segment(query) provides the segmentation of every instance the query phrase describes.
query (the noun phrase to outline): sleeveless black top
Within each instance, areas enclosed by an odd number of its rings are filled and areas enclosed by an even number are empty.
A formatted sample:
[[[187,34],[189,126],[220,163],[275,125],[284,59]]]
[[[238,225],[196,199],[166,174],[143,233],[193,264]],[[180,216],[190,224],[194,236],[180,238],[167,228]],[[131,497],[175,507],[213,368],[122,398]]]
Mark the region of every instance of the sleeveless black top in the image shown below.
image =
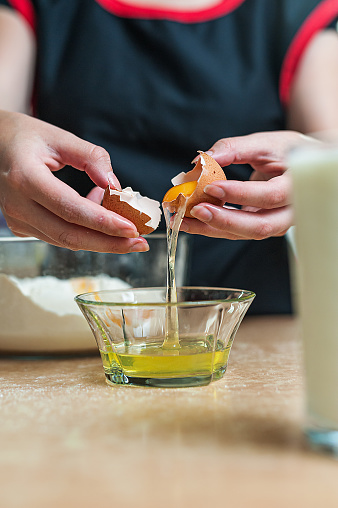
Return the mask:
[[[303,52],[313,35],[319,30],[334,25],[338,14],[338,0],[220,0],[216,6],[204,10],[186,11],[133,7],[117,0],[0,0],[1,4],[17,9],[25,18],[37,35],[38,54],[34,98],[34,108],[36,116],[103,147],[110,153],[113,167],[123,187],[128,185],[148,196],[160,201],[170,186],[170,179],[181,171],[188,171],[198,149],[207,150],[219,138],[285,128],[285,109],[292,80]],[[252,313],[288,313],[292,311],[286,241],[283,237],[259,241],[229,241],[192,236],[190,282],[194,285],[238,287],[255,291],[257,296],[251,308]],[[55,174],[85,195],[93,185],[85,174],[68,167]],[[227,178],[248,179],[251,169],[247,166],[226,167]]]

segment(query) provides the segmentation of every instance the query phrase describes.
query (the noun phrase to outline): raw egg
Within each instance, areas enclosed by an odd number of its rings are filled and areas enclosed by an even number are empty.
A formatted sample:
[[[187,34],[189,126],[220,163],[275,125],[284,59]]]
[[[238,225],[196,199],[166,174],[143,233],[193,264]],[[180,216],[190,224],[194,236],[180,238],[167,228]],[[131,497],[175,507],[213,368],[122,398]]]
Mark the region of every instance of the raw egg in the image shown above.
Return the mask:
[[[151,233],[158,227],[161,216],[160,203],[157,201],[143,196],[138,192],[133,191],[131,187],[120,190],[113,189],[108,186],[105,191],[102,203],[102,206],[120,215],[129,220],[135,225],[137,230],[140,235],[145,235]]]
[[[220,200],[204,193],[205,186],[217,180],[227,180],[222,168],[211,156],[199,150],[200,156],[196,164],[192,170],[186,173],[181,173],[172,179],[173,187],[167,191],[163,199],[163,203],[168,203],[169,209],[172,213],[176,212],[181,205],[183,195],[187,202],[185,216],[191,218],[190,210],[196,205],[202,202],[207,202],[219,206],[223,206],[223,202]]]

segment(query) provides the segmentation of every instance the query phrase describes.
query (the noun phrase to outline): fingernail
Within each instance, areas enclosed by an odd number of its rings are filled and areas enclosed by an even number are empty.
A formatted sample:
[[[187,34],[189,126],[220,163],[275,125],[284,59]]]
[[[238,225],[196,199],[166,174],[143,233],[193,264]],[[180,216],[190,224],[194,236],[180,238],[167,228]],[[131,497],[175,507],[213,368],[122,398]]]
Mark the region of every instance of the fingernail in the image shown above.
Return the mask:
[[[204,192],[209,195],[219,199],[224,199],[225,197],[225,193],[223,189],[215,185],[209,184],[204,188]]]
[[[115,235],[130,238],[137,238],[140,236],[136,228],[132,222],[127,219],[125,219],[121,216],[115,214],[112,223],[115,228]]]
[[[117,236],[121,236],[127,238],[139,238],[140,234],[136,231],[128,228],[124,228],[122,229],[121,229],[117,235]]]
[[[136,240],[131,246],[130,248],[130,252],[145,252],[149,250],[149,246],[146,241],[142,240]]]
[[[114,217],[114,221],[113,223],[115,227],[115,234],[116,236],[120,236],[128,238],[137,238],[140,236],[135,226],[130,222],[126,220],[125,220],[121,217]]]
[[[200,154],[198,154],[191,162],[191,164],[196,164],[198,161],[200,157]],[[210,151],[207,151],[203,152],[211,156],[213,155],[213,152],[209,150]]]
[[[110,171],[107,176],[108,178],[109,186],[114,189],[119,190],[121,190],[121,185],[113,171]]]
[[[213,216],[210,210],[202,206],[196,206],[192,208],[190,212],[192,216],[204,222],[209,222],[212,220]]]

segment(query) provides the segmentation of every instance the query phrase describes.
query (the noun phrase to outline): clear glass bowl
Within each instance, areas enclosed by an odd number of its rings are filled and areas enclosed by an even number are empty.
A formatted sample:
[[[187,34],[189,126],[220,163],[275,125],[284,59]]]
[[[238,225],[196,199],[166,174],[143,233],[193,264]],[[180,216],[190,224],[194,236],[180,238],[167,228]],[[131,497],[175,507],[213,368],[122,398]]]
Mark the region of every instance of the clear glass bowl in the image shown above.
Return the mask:
[[[95,337],[101,356],[106,379],[109,384],[173,387],[204,385],[221,378],[226,370],[230,351],[235,335],[243,318],[255,296],[252,292],[244,290],[200,287],[180,287],[177,291],[177,303],[166,303],[166,287],[92,292],[76,296],[75,300],[86,318]]]

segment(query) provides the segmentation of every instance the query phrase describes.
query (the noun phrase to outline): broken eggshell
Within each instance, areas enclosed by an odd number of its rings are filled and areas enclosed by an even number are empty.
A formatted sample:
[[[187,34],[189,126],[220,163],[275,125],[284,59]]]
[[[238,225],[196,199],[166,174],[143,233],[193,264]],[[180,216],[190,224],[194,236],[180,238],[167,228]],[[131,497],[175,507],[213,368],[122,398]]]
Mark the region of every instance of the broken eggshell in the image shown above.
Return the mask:
[[[190,196],[185,197],[180,193],[175,200],[169,201],[166,205],[171,213],[176,212],[181,205],[182,207],[182,199],[187,201],[185,216],[192,218],[190,212],[193,207],[201,202],[205,202],[219,206],[223,206],[223,203],[220,199],[207,195],[204,191],[205,186],[217,180],[226,180],[225,174],[221,166],[209,155],[201,151],[199,151],[200,156],[193,169],[186,173],[182,172],[172,179],[172,182],[174,186],[188,182],[197,181],[197,184],[195,189]]]
[[[120,215],[129,220],[135,225],[137,230],[140,235],[146,235],[152,232],[158,227],[161,217],[160,203],[157,201],[143,196],[138,192],[135,191],[130,187],[120,190],[113,189],[108,186],[105,191],[102,203],[102,206]]]

